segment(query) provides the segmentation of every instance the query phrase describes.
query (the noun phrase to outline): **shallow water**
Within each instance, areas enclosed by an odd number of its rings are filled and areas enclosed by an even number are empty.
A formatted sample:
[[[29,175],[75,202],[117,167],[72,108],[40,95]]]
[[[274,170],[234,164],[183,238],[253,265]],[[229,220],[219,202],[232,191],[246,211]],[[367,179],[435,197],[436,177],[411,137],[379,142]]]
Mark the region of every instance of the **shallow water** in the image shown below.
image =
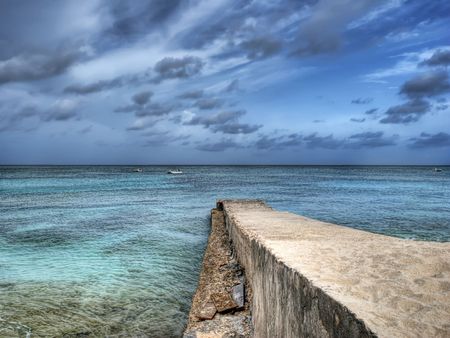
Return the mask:
[[[88,166],[84,167],[0,167],[0,336],[24,337],[31,332],[31,337],[66,336],[114,336],[171,337],[180,335],[186,322],[191,298],[196,286],[202,254],[207,240],[209,211],[217,198],[263,198],[273,207],[348,226],[406,238],[442,241],[450,241],[450,166],[438,174],[429,167],[239,167],[209,166],[181,167],[185,174],[177,176],[166,175],[167,167],[144,167],[144,173],[133,173],[130,166]]]

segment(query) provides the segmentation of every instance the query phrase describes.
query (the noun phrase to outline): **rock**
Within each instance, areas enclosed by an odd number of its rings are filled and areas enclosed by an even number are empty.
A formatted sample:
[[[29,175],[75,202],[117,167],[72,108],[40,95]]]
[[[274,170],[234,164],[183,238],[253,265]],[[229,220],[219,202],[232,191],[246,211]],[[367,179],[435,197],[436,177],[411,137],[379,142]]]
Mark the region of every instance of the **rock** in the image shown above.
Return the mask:
[[[237,305],[232,298],[228,292],[222,291],[223,292],[213,293],[211,297],[218,312],[221,313],[228,312],[237,308]]]
[[[240,284],[233,286],[232,291],[232,297],[236,305],[237,305],[237,309],[241,309],[244,308],[245,298],[245,293],[244,284],[240,283],[242,284]]]
[[[227,332],[221,337],[224,338],[244,338],[244,336],[236,332]]]
[[[245,285],[245,275],[243,274],[239,276],[238,277],[238,278],[240,282],[241,283]]]
[[[222,338],[224,337],[224,333],[222,332],[217,332],[213,331],[215,332],[197,332],[196,334],[196,338]]]
[[[216,306],[211,302],[207,302],[200,310],[198,314],[196,315],[198,319],[203,320],[212,320],[215,315],[217,311]]]

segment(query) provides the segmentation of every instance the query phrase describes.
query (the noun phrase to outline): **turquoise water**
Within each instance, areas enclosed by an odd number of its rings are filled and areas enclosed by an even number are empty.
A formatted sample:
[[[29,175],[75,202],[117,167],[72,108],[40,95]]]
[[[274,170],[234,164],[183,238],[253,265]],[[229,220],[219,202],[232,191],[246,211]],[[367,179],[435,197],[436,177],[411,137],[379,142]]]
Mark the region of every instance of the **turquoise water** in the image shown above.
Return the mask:
[[[180,167],[186,174],[178,176],[166,175],[167,167],[143,167],[143,173],[132,173],[132,167],[92,166],[88,167],[0,167],[0,337],[56,337],[117,336],[166,337],[179,336],[185,325],[192,295],[195,290],[202,255],[209,231],[208,215],[217,198],[263,198],[273,207],[348,226],[405,238],[441,241],[450,241],[450,166],[438,174],[429,167],[240,167],[208,166]]]

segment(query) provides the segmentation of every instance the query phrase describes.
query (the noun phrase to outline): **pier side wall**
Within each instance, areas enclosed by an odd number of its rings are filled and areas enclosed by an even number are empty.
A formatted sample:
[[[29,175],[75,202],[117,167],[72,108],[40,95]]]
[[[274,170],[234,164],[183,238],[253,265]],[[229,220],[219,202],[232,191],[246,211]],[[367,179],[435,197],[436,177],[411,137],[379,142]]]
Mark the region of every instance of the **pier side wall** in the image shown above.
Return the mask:
[[[253,289],[253,304],[252,315],[255,337],[340,337],[344,338],[361,337],[377,337],[366,326],[362,321],[357,319],[354,315],[319,289],[315,287],[297,271],[280,262],[267,248],[256,239],[249,236],[227,213],[227,203],[219,202],[218,207],[224,210],[226,225],[234,250],[234,254],[240,263],[244,267]]]
[[[245,271],[245,275],[252,289],[251,313],[255,337],[346,337],[450,337],[450,243],[407,240],[373,233],[319,221],[298,215],[273,209],[261,201],[249,200],[224,200],[217,203],[217,209],[223,211],[232,253]]]

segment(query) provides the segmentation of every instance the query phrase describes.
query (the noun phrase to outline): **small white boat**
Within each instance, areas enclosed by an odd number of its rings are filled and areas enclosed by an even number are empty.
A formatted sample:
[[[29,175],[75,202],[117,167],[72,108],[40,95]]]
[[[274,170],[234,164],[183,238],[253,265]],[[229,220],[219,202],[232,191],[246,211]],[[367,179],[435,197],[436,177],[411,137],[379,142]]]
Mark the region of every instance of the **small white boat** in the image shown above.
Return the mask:
[[[134,171],[132,172],[139,172],[137,173],[143,172],[142,168],[136,168],[132,170]]]
[[[434,168],[434,171],[437,172],[442,172],[442,169],[440,168]]]
[[[166,173],[170,174],[175,175],[183,174],[183,173],[180,169],[176,169],[174,170],[170,170]]]

